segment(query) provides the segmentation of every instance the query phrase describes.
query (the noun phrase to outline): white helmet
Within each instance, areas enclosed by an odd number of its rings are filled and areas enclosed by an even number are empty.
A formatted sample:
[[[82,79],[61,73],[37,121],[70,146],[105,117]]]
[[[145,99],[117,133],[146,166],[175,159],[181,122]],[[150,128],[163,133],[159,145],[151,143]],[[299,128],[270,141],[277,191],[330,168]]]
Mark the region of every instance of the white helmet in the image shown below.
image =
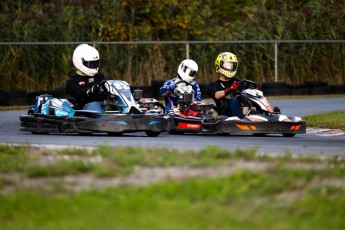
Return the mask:
[[[191,82],[194,78],[196,75],[198,71],[198,67],[197,63],[193,60],[189,59],[185,59],[185,60],[181,62],[178,68],[178,74],[182,80],[189,82]]]
[[[87,44],[82,44],[78,46],[77,47],[73,53],[73,63],[76,68],[83,73],[88,76],[93,76],[97,74],[98,73],[99,65],[99,52],[93,47]]]

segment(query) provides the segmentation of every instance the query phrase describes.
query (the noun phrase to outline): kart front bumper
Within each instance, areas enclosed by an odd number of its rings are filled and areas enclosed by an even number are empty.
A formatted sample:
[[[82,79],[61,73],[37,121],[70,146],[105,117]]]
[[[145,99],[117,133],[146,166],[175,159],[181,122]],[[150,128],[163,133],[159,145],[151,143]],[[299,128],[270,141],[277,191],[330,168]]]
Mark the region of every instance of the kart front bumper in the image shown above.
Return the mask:
[[[303,121],[274,121],[254,122],[247,119],[227,120],[201,119],[190,118],[186,117],[175,116],[171,118],[171,129],[178,132],[197,133],[211,133],[224,134],[224,133],[236,135],[247,134],[247,135],[258,134],[286,134],[284,135],[302,134],[306,133],[306,123]]]
[[[24,115],[20,116],[21,126],[21,131],[26,131],[34,133],[40,133],[44,134],[55,133],[84,133],[107,132],[119,133],[126,132],[131,132],[146,131],[159,132],[168,131],[170,127],[168,119],[163,116],[148,114],[128,114],[106,115],[100,115],[96,118],[84,117],[69,117],[61,118],[63,117],[50,116],[39,114],[35,114],[31,115]]]
[[[242,134],[302,134],[306,133],[306,124],[304,121],[294,122],[255,122],[233,121],[222,121],[217,124],[216,132],[219,133]]]

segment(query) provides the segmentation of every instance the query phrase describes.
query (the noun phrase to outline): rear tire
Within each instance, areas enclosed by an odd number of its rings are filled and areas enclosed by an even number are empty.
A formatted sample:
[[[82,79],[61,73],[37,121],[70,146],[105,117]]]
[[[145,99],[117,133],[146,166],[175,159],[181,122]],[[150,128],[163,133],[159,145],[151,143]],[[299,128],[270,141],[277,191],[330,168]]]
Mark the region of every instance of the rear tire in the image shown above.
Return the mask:
[[[229,136],[231,134],[229,133],[216,133],[217,136]]]
[[[94,134],[92,133],[78,133],[79,136],[91,136]]]
[[[258,137],[262,137],[266,136],[266,133],[256,133],[252,135]]]
[[[172,129],[169,131],[169,134],[177,135],[181,135],[185,133],[183,131],[179,131]]]
[[[108,132],[108,135],[111,136],[122,136],[123,132]]]
[[[152,137],[156,137],[161,134],[159,133],[161,132],[149,131],[151,130],[146,130],[145,132],[147,136]]]
[[[287,133],[283,133],[285,134],[281,134],[285,137],[294,137],[295,135],[296,134]]]
[[[47,132],[41,132],[35,131],[31,131],[32,134],[37,135],[46,135],[50,133]]]

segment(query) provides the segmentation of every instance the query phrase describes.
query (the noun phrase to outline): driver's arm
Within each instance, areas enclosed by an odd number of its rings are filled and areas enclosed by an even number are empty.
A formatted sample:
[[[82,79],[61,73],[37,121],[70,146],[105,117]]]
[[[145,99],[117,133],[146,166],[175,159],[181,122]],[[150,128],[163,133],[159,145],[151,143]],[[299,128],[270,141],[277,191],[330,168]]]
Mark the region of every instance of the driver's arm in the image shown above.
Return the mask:
[[[208,87],[206,93],[208,96],[214,99],[218,100],[224,97],[225,97],[225,90],[221,89],[220,88],[217,83],[218,82],[211,82]]]
[[[218,100],[224,97],[225,97],[226,93],[225,95],[225,90],[222,90],[215,92],[215,96],[214,97]]]
[[[200,88],[198,84],[197,83],[193,85],[194,95],[194,100],[197,101],[201,101],[202,97]]]
[[[230,87],[227,88],[223,90],[217,91],[215,94],[215,98],[218,99],[222,98],[227,95],[234,92],[239,89],[239,83],[237,81],[233,81]]]
[[[67,94],[68,94],[72,97],[78,100],[81,100],[86,97],[86,92],[88,89],[88,87],[83,87],[81,86],[76,82],[72,79],[69,79],[66,83],[66,88]]]
[[[163,96],[167,96],[169,95],[171,90],[174,88],[175,88],[175,84],[173,80],[167,80],[160,89],[160,95]]]

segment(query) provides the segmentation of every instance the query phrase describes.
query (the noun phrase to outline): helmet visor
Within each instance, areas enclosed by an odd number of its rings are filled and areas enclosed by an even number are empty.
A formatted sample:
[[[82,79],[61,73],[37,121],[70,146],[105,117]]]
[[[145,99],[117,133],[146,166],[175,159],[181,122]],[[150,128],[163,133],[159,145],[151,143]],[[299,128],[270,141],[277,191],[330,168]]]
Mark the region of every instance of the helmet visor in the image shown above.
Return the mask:
[[[237,63],[233,62],[223,62],[222,67],[223,69],[227,70],[232,71],[236,70],[237,66]]]
[[[187,75],[194,78],[196,75],[197,73],[198,72],[186,66],[184,66],[183,72],[187,73],[185,74]]]
[[[83,65],[87,67],[87,68],[94,69],[98,68],[99,66],[99,60],[85,61],[87,60],[82,59],[82,61]]]

